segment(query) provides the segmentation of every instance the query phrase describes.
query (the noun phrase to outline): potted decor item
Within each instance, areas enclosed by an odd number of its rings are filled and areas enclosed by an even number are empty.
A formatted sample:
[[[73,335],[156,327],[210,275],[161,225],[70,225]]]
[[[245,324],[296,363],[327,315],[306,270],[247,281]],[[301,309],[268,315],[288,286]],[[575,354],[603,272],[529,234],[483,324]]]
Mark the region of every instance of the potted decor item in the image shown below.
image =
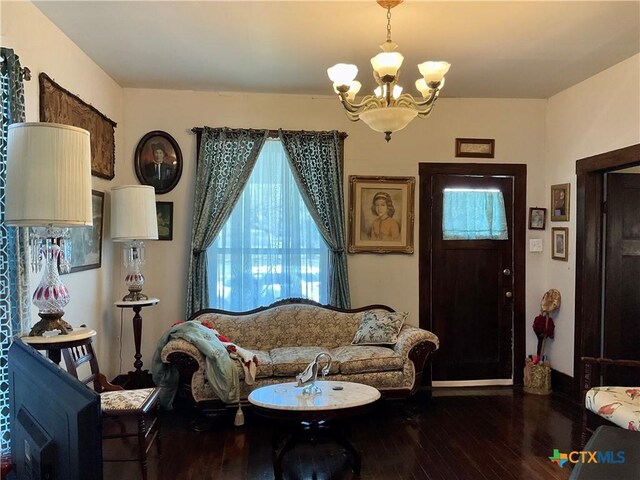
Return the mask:
[[[538,340],[536,355],[531,355],[527,358],[524,370],[524,392],[542,395],[547,395],[551,393],[551,371],[550,364],[544,354],[544,347],[547,339],[554,337],[555,326],[550,314],[555,311],[560,307],[561,299],[560,292],[555,289],[550,289],[543,296],[541,303],[541,313],[534,319],[533,328]]]

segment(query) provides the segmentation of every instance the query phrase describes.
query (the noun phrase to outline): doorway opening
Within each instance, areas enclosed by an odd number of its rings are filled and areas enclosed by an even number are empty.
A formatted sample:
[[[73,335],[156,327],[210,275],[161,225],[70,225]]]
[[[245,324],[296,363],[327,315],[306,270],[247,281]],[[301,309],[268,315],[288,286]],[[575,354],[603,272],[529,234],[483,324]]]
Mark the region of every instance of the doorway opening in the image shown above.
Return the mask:
[[[606,258],[606,238],[611,229],[612,222],[616,222],[612,215],[612,210],[607,207],[607,180],[622,174],[612,172],[635,166],[640,165],[640,144],[630,146],[576,161],[577,187],[576,264],[575,336],[574,343],[574,371],[572,396],[578,400],[580,393],[581,356],[600,357],[602,353],[616,355],[607,344],[608,339],[606,333],[608,326],[603,324],[607,317],[607,308],[621,309],[626,305],[623,298],[609,298],[605,282],[607,269]],[[633,249],[636,239],[619,239]],[[611,326],[610,332],[614,332],[623,327],[617,324]],[[609,194],[621,187],[615,185]],[[617,241],[609,237],[609,243]],[[612,317],[622,318],[619,314]],[[605,220],[609,219],[609,227]]]

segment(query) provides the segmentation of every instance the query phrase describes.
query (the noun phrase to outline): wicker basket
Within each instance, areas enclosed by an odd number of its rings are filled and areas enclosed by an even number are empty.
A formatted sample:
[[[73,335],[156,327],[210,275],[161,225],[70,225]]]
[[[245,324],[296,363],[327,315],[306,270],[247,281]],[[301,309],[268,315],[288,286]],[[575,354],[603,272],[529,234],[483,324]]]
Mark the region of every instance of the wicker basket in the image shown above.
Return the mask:
[[[551,369],[549,363],[543,363],[533,364],[531,360],[527,359],[524,369],[524,391],[528,393],[540,395],[549,395],[551,392]]]

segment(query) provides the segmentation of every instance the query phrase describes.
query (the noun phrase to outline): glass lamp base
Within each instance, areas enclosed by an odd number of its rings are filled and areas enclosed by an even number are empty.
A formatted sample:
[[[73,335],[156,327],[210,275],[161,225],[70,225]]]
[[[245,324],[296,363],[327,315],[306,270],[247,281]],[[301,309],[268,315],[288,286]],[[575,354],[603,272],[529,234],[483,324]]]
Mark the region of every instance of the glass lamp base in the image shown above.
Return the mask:
[[[42,318],[32,328],[28,336],[41,336],[48,331],[59,330],[62,335],[68,334],[68,332],[73,330],[73,327],[62,318],[63,312],[50,314],[38,314]]]

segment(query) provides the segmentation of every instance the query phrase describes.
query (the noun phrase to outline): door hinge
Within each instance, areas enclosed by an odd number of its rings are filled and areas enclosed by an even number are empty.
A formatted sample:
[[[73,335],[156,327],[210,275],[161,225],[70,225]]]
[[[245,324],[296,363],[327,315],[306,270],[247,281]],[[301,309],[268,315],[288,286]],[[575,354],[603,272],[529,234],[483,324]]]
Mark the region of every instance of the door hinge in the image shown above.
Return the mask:
[[[602,212],[603,214],[607,214],[607,206],[608,204],[606,200],[602,202]]]

